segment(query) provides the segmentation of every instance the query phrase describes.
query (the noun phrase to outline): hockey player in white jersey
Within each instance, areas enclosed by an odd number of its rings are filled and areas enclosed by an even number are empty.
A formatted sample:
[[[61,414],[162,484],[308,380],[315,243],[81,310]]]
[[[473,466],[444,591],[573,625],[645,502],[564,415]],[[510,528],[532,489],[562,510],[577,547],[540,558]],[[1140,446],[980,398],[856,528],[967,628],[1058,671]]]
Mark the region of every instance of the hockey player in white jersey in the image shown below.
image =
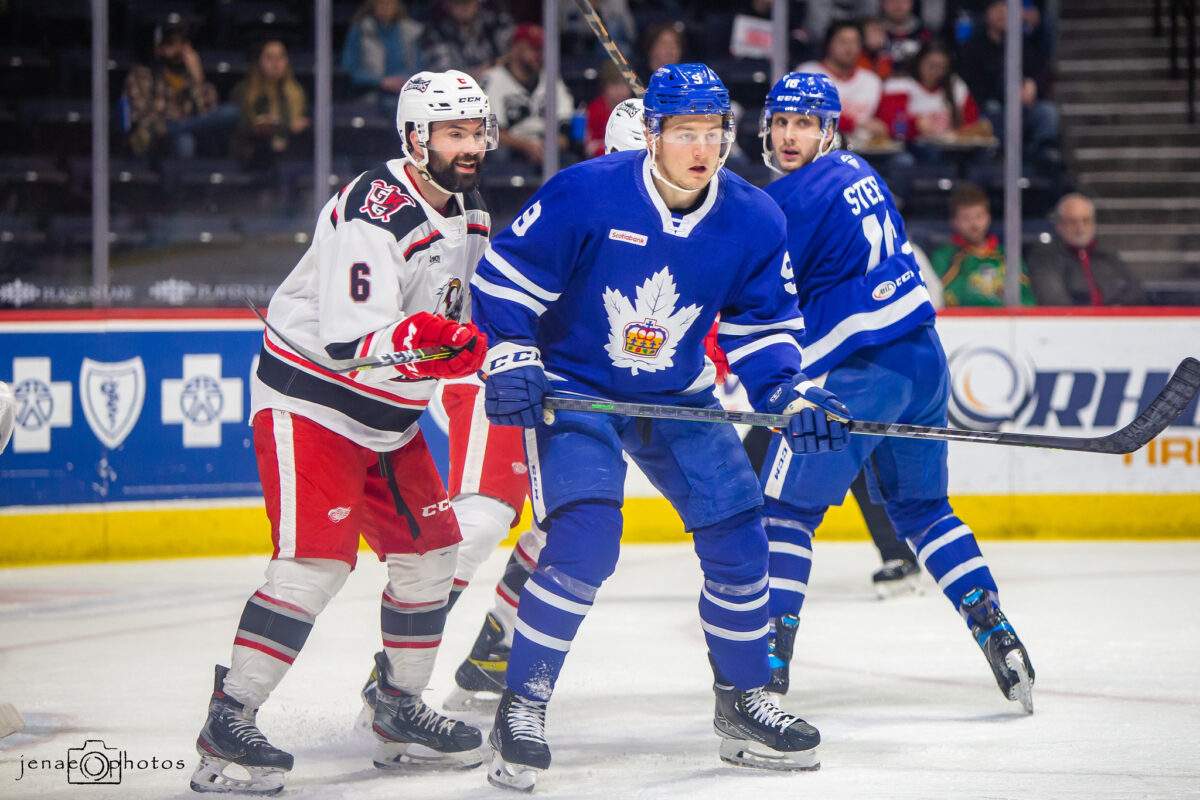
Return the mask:
[[[806,327],[803,368],[866,417],[888,423],[946,426],[949,375],[945,355],[933,323],[935,314],[905,234],[904,223],[882,178],[858,155],[833,149],[841,106],[836,86],[824,75],[792,73],[781,78],[766,97],[761,126],[765,162],[785,175],[765,189],[787,216],[789,250]],[[840,504],[863,465],[872,499],[883,504],[893,526],[964,619],[985,656],[1003,693],[1032,713],[1033,669],[1026,649],[999,607],[997,586],[970,527],[957,517],[947,498],[947,443],[936,441],[858,436],[842,451],[795,459],[781,437],[775,436],[764,463],[765,526],[771,543],[772,691],[787,692],[788,668],[811,567],[813,537],[830,505]]]
[[[467,286],[488,241],[490,219],[476,191],[484,153],[495,146],[496,126],[485,95],[469,75],[454,71],[413,75],[400,92],[396,116],[402,155],[356,177],[321,209],[311,247],[271,299],[267,320],[297,346],[341,359],[425,347],[450,346],[459,349],[453,358],[343,374],[326,371],[267,330],[251,394],[255,449],[275,548],[263,586],[247,601],[235,635],[230,669],[218,665],[208,718],[196,744],[202,760],[190,783],[195,791],[279,792],[293,756],[271,745],[257,727],[256,713],[298,656],[319,613],[342,586],[356,561],[360,532],[388,569],[381,604],[382,651],[374,657],[379,676],[375,764],[382,769],[411,765],[465,767],[481,763],[479,730],[433,712],[422,700],[442,634],[460,537],[455,518],[417,423],[439,379],[474,373],[483,361],[487,339],[469,322]],[[225,770],[233,763],[249,773],[249,779]]]
[[[705,357],[704,338],[719,313],[722,344],[758,409],[796,412],[787,439],[798,453],[843,448],[847,431],[826,409],[848,419],[849,411],[831,394],[812,385],[799,371],[801,318],[786,252],[782,215],[762,192],[722,168],[734,131],[728,93],[715,74],[703,64],[681,64],[656,70],[644,98],[648,149],[611,154],[569,167],[546,183],[487,251],[472,282],[475,322],[489,336],[484,405],[492,423],[524,427],[534,513],[548,536],[535,571],[522,592],[504,692],[489,741],[493,752],[488,779],[501,786],[530,790],[551,759],[544,728],[547,705],[573,637],[618,558],[626,452],[672,502],[694,539],[704,576],[698,607],[715,677],[715,729],[721,738],[721,758],[746,766],[805,770],[817,767],[817,729],[776,707],[760,688],[770,679],[766,648],[767,546],[760,515],[761,494],[732,426],[559,411],[551,425],[543,418],[542,398],[547,392],[715,409],[714,366]]]

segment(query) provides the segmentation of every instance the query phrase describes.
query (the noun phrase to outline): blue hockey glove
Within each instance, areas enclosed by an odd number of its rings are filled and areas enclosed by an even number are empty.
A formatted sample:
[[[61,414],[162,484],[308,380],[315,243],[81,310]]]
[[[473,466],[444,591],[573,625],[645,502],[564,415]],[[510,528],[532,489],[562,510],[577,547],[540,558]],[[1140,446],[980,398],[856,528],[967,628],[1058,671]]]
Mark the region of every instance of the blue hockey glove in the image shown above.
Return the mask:
[[[509,342],[502,342],[488,350],[484,368],[485,376],[485,409],[487,417],[493,424],[531,428],[543,420],[542,399],[549,390],[539,352],[536,347],[524,346]]]
[[[792,381],[777,388],[768,398],[766,405],[768,413],[792,415],[786,436],[790,448],[797,454],[809,454],[842,450],[848,442],[849,430],[846,424],[852,417],[847,407],[831,392],[815,385],[804,374],[798,374]]]

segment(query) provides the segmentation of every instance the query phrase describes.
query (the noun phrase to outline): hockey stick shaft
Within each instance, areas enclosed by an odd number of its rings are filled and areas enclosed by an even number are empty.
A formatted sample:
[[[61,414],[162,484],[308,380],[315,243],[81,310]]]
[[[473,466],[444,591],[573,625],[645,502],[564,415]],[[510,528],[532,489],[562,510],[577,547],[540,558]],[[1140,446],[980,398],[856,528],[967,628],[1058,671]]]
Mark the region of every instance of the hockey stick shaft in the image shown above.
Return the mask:
[[[631,89],[635,97],[641,98],[645,94],[645,89],[634,71],[616,45],[599,16],[588,0],[575,0],[584,18],[611,60],[617,67]]]
[[[291,349],[309,361],[329,371],[341,374],[383,367],[393,367],[411,363],[449,359],[456,355],[463,347],[447,346],[415,349],[375,355],[352,359],[336,359],[328,357],[302,347],[291,340],[270,323],[251,301],[247,299],[247,304],[270,331]]]
[[[1122,454],[1133,452],[1148,443],[1174,421],[1200,393],[1200,361],[1189,357],[1180,364],[1161,392],[1133,422],[1112,434],[1100,437],[1075,437],[971,430],[855,420],[849,423],[850,432],[859,434],[944,441],[959,441],[1097,453]],[[719,423],[734,423],[785,429],[792,418],[787,415],[729,411],[717,409],[614,402],[550,396],[543,399],[545,409],[604,413],[636,417],[671,419]]]

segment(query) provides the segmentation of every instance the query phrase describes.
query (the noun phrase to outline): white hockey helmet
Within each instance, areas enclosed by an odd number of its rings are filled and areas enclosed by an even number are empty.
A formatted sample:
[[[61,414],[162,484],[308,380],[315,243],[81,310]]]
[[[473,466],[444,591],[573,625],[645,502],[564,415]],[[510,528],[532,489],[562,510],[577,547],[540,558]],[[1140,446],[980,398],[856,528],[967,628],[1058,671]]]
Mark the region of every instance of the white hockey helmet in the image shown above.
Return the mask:
[[[428,146],[431,124],[435,122],[462,119],[483,119],[485,124],[483,150],[494,150],[497,145],[499,128],[486,94],[471,76],[457,69],[443,72],[422,71],[412,76],[404,85],[399,95],[396,116],[396,126],[402,141],[402,152],[417,166],[422,167],[428,162]],[[419,161],[410,151],[406,131],[411,124],[417,133],[417,140],[424,152]]]
[[[644,150],[646,146],[643,106],[642,99],[632,98],[623,101],[615,106],[608,119],[606,126],[604,145],[605,153],[633,150]]]

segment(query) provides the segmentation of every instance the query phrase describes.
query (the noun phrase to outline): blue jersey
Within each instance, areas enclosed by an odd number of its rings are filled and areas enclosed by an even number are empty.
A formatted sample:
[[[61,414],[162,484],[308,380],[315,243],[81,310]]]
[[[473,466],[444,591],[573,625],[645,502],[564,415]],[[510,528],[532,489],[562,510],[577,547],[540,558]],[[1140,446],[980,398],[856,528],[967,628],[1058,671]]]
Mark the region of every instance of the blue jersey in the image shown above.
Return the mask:
[[[883,179],[863,159],[846,151],[835,151],[770,184],[765,190],[780,205],[787,219],[788,247],[806,325],[804,368],[810,375],[822,375],[859,348],[892,341],[934,316],[935,312],[905,233],[903,220]]]
[[[493,344],[504,340],[538,346],[553,391],[578,393],[632,402],[701,404],[710,400],[716,370],[705,354],[704,339],[719,313],[718,341],[757,407],[771,390],[800,371],[803,324],[787,254],[783,213],[763,192],[723,168],[713,179],[699,207],[683,215],[671,213],[653,186],[646,151],[614,154],[583,162],[558,173],[536,193],[515,221],[493,239],[471,282],[474,320]]]

